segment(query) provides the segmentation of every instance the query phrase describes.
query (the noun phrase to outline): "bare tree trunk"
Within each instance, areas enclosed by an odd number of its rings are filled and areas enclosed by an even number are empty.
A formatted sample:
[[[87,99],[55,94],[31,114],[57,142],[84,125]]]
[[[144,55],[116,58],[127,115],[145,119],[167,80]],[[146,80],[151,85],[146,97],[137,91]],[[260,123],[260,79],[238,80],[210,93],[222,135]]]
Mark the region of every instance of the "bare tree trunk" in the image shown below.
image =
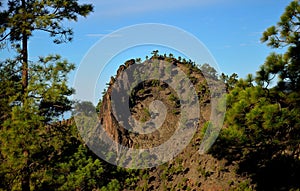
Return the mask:
[[[21,51],[22,57],[22,89],[23,103],[24,103],[27,97],[28,77],[28,36],[26,32],[26,29],[23,29],[22,34],[22,53]],[[26,159],[26,161],[22,170],[22,174],[21,187],[22,191],[30,191],[30,178],[29,159],[29,153],[26,149],[25,151],[24,149],[23,154]],[[22,6],[24,17],[23,15],[24,21],[22,22],[27,22],[26,17],[26,0],[22,0]]]
[[[28,86],[28,37],[26,33],[26,31],[25,29],[22,33],[22,87],[24,99],[26,96],[26,90]],[[22,8],[24,12],[24,14],[26,14],[26,1],[24,0],[22,0]],[[23,16],[24,20],[26,17],[26,15]],[[23,21],[26,22],[26,21],[27,20]]]
[[[28,41],[27,37],[26,32],[23,32],[22,43],[22,87],[24,99],[26,96],[26,90],[28,86],[28,49],[27,45]]]

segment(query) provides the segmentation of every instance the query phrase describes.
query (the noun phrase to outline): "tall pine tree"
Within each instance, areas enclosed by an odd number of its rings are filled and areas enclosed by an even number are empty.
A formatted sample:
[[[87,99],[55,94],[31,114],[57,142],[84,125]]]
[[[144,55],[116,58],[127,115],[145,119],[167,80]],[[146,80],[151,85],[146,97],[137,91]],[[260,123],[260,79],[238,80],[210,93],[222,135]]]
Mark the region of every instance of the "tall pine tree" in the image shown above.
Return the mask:
[[[1,154],[0,158],[1,162],[1,187],[14,190],[26,190],[37,189],[46,182],[50,172],[49,169],[52,160],[60,155],[71,134],[69,127],[56,122],[63,113],[70,110],[72,102],[68,98],[74,91],[67,86],[67,76],[70,71],[74,69],[74,65],[62,60],[60,56],[55,55],[51,55],[29,63],[28,58],[28,41],[32,36],[34,31],[44,31],[50,34],[54,39],[54,43],[61,43],[71,41],[73,33],[72,29],[63,27],[64,20],[73,21],[77,21],[78,16],[87,16],[93,9],[92,5],[86,4],[81,5],[75,0],[26,0],[12,1],[8,0],[6,9],[1,12],[0,25],[0,37],[1,45],[9,46],[17,52],[17,57],[13,59],[1,62],[0,82],[2,86],[1,91],[1,107],[4,106],[1,112],[1,123],[0,132]]]

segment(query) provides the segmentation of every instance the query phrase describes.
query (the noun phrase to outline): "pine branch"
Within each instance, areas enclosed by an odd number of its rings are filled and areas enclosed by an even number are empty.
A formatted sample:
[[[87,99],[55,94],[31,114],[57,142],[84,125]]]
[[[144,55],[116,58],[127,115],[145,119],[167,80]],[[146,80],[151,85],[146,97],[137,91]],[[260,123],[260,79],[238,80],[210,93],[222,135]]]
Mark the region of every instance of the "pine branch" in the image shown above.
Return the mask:
[[[0,42],[4,41],[9,35],[10,37],[11,32],[9,32],[9,33],[5,35],[5,36],[0,39]]]

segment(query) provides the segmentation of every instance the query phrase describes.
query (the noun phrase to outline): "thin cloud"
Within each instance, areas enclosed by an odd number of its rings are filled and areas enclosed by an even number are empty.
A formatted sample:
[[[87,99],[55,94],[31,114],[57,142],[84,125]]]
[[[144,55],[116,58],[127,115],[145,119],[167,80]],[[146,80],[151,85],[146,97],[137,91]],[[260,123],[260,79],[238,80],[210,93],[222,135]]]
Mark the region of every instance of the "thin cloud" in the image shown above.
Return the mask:
[[[250,46],[252,44],[242,43],[239,45],[242,47]]]
[[[244,47],[255,46],[261,43],[257,42],[258,41],[250,41],[252,42],[244,43],[240,43],[240,47]]]
[[[221,45],[215,48],[218,50],[225,50],[230,49],[234,46],[227,44],[225,45]]]
[[[258,36],[263,34],[263,31],[259,31],[261,32],[252,32],[247,35],[249,36]]]
[[[100,33],[96,33],[94,34],[86,34],[87,37],[95,37],[99,38],[100,37],[111,37],[112,38],[121,37],[121,35],[119,34],[106,34]]]
[[[133,0],[129,1],[119,0],[113,0],[109,1],[98,1],[94,2],[95,8],[95,12],[99,15],[103,17],[118,17],[146,13],[156,11],[169,11],[178,9],[182,9],[192,7],[199,7],[210,6],[215,5],[221,3],[227,3],[231,0],[209,0],[211,1],[205,0],[163,0],[165,1],[157,0],[151,0],[153,1],[145,0]]]
[[[232,48],[232,45],[226,45],[222,48],[227,49]]]

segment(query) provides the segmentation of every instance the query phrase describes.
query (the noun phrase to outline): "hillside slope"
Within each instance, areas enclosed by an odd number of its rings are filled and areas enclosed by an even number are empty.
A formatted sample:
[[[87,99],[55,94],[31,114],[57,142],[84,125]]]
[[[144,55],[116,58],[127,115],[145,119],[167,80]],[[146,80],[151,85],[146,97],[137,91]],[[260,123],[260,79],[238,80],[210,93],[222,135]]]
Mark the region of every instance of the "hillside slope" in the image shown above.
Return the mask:
[[[170,63],[182,71],[188,76],[194,87],[197,94],[200,108],[200,117],[196,124],[196,132],[188,146],[174,158],[170,161],[155,167],[142,170],[140,179],[133,185],[128,185],[126,190],[154,190],[227,190],[240,188],[242,190],[244,186],[249,188],[249,179],[236,174],[236,166],[223,159],[217,159],[209,154],[200,154],[198,150],[204,134],[204,128],[210,119],[211,111],[210,89],[207,83],[207,76],[211,77],[210,81],[215,78],[215,71],[212,67],[205,71],[210,74],[205,77],[199,68],[194,62],[162,56],[153,57],[143,63],[150,65],[154,63]],[[119,123],[121,117],[115,116],[112,100],[113,89],[117,79],[129,68],[134,65],[139,65],[133,59],[120,66],[115,77],[112,77],[107,90],[103,97],[99,115],[101,123],[113,140],[127,147],[139,149],[145,149],[159,146],[169,139],[178,127],[178,120],[182,114],[180,110],[180,102],[176,91],[165,82],[157,80],[146,80],[136,85],[130,93],[129,103],[130,115],[138,121],[143,122],[149,121],[153,114],[150,108],[152,103],[157,100],[161,101],[166,107],[167,113],[163,122],[160,127],[152,133],[144,134],[133,133],[124,128],[124,120]],[[127,76],[126,79],[131,77]]]

